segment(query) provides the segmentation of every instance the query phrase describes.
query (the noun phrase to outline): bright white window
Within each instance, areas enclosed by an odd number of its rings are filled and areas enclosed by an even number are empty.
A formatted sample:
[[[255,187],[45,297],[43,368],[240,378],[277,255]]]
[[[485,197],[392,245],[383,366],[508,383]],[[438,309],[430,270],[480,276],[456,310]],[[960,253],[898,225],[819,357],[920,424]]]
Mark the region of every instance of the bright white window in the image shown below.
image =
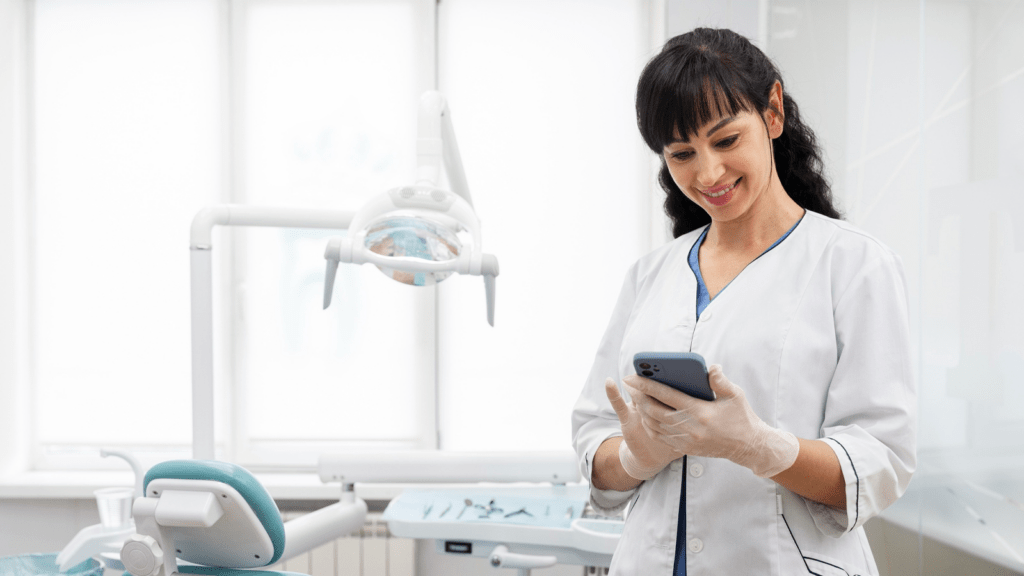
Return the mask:
[[[217,200],[222,167],[218,97],[217,8],[204,0],[132,2],[105,0],[40,0],[34,3],[33,77],[34,193],[31,197],[31,317],[33,350],[34,434],[42,459],[67,449],[113,443],[183,445],[190,441],[190,390],[188,304],[188,222],[201,206]]]
[[[414,171],[417,96],[437,84],[448,97],[487,252],[499,257],[496,328],[487,326],[482,279],[455,275],[435,289],[401,286],[369,266],[340,268],[332,308],[321,310],[326,239],[337,232],[314,230],[222,229],[214,236],[217,295],[218,456],[251,465],[311,466],[319,452],[342,448],[381,450],[401,448],[556,450],[569,448],[569,412],[591,363],[626,269],[665,227],[650,210],[653,165],[636,132],[632,100],[637,74],[652,52],[647,2],[600,1],[334,0],[299,2],[276,0],[35,0],[32,20],[35,188],[31,200],[33,439],[38,467],[96,463],[95,447],[109,445],[186,450],[191,441],[188,226],[199,208],[218,203],[358,209],[370,196],[411,180]]]
[[[651,156],[637,133],[633,101],[638,75],[651,54],[646,2],[614,0],[589,2],[538,0],[510,2],[467,0],[446,0],[441,6],[441,88],[449,96],[478,215],[482,219],[484,249],[497,255],[502,269],[497,281],[495,329],[485,324],[484,289],[479,279],[455,278],[440,285],[439,329],[442,443],[445,448],[472,450],[570,450],[570,412],[592,363],[628,266],[649,248]]]
[[[234,320],[237,439],[241,459],[266,463],[312,464],[322,450],[345,449],[434,448],[434,289],[418,289],[391,281],[371,266],[343,266],[339,271],[332,308],[323,311],[324,247],[328,238],[340,232],[255,229],[238,234],[234,297],[245,311]],[[410,182],[415,169],[417,102],[433,58],[416,50],[424,36],[432,35],[432,20],[420,17],[422,2],[400,1],[380,2],[256,2],[240,4],[242,41],[240,148],[244,202],[260,205],[318,207],[356,210],[374,195]]]

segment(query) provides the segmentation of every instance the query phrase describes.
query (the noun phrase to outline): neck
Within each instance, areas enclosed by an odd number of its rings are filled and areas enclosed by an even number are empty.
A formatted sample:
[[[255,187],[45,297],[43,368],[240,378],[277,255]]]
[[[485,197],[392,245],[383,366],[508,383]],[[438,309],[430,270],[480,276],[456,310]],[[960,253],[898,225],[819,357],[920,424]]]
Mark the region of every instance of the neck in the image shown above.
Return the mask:
[[[736,218],[727,221],[713,220],[704,243],[716,250],[761,252],[773,243],[794,225],[803,216],[804,211],[786,192],[775,173],[768,188],[760,195],[745,213]]]

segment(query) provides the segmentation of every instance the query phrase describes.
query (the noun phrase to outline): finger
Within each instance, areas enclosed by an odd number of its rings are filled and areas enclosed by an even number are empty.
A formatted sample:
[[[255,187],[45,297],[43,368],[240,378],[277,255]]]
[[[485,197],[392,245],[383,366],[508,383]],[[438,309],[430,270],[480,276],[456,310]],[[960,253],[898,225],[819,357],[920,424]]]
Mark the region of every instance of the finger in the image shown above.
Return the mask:
[[[648,437],[663,442],[661,438],[664,434],[658,423],[647,418],[641,417],[641,424]]]
[[[738,387],[726,378],[720,365],[715,364],[709,367],[708,374],[710,387],[717,397],[723,396],[728,397],[736,395]]]
[[[646,403],[651,402],[650,397],[640,390],[626,383],[624,378],[623,388],[628,393],[632,403],[636,406]]]
[[[694,417],[693,412],[685,409],[679,410],[668,407],[655,400],[651,400],[649,403],[637,406],[637,411],[644,420],[651,422],[655,422],[661,425],[671,427],[690,420]]]
[[[690,396],[665,384],[650,379],[635,375],[631,375],[624,378],[624,382],[671,409],[691,409],[697,404],[694,404],[701,401]]]
[[[632,400],[632,402],[638,409],[643,405],[663,407],[666,410],[672,410],[673,408],[658,400],[633,387],[628,384],[624,384],[625,389],[629,394]]]
[[[605,386],[606,394],[621,423],[629,418],[629,409],[619,391],[618,386],[613,379],[609,377],[605,382]]]
[[[680,432],[660,422],[644,418],[641,418],[641,423],[649,437],[669,446],[674,446],[670,439],[678,436]]]

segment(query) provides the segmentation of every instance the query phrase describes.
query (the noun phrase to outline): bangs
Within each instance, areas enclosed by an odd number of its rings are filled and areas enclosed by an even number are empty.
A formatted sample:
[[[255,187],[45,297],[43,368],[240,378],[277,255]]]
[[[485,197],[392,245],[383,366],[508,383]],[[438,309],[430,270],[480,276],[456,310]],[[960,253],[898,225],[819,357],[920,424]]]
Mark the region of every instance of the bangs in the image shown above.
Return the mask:
[[[650,62],[641,75],[637,93],[637,112],[638,126],[647,145],[659,155],[666,146],[678,140],[677,135],[688,141],[696,136],[698,129],[717,119],[734,116],[741,112],[753,112],[742,77],[735,73],[724,58],[706,49],[697,48],[662,53]]]

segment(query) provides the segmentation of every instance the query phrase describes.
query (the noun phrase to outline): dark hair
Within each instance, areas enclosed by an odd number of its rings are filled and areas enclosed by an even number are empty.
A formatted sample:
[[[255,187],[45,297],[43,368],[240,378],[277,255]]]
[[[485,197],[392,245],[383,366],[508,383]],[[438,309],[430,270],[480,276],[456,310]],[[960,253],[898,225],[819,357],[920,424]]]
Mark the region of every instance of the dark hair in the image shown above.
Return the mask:
[[[645,66],[638,83],[636,101],[638,127],[647,145],[660,156],[665,147],[676,139],[676,130],[687,138],[695,135],[698,128],[719,117],[746,111],[761,115],[772,106],[769,100],[770,92],[776,81],[782,84],[780,72],[767,56],[744,37],[728,29],[699,28],[669,40],[658,55]],[[803,208],[834,218],[842,218],[834,205],[829,183],[824,176],[821,154],[812,130],[802,122],[797,105],[783,89],[783,132],[773,143],[774,160],[781,183],[792,199]],[[667,196],[664,207],[673,224],[673,236],[678,237],[711,222],[708,214],[684,195],[672,179],[663,157],[658,179]]]

